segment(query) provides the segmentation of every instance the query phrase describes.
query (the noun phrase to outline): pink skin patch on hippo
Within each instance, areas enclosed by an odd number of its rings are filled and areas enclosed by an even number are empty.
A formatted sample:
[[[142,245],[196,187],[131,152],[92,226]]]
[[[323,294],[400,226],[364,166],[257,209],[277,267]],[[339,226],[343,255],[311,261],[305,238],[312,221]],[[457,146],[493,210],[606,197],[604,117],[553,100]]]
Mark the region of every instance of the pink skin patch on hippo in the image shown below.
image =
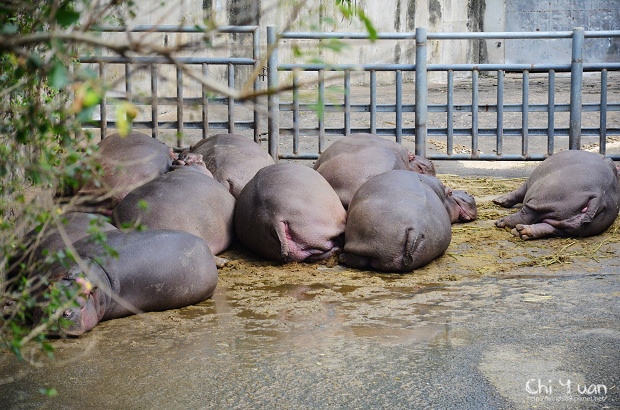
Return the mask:
[[[282,255],[285,260],[298,262],[306,260],[320,260],[329,258],[336,249],[337,247],[333,240],[328,240],[325,244],[325,249],[311,248],[306,248],[300,244],[293,237],[291,233],[287,222],[282,222],[286,243],[281,247],[289,252]]]

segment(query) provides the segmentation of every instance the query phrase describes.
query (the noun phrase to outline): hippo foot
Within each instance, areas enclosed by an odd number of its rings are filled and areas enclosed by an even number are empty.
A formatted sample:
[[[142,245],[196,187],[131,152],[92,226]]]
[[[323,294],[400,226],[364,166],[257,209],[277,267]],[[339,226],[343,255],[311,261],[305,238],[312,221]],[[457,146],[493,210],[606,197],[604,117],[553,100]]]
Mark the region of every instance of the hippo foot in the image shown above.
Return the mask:
[[[496,198],[491,201],[496,204],[505,208],[509,208],[513,206],[519,202],[515,202],[512,195],[508,194],[509,195],[504,195]]]
[[[518,224],[510,231],[513,235],[523,240],[535,239],[549,236],[554,235],[559,236],[563,236],[561,231],[546,223],[539,223],[535,224],[528,225],[522,224]]]
[[[506,222],[505,218],[501,218],[501,219],[495,221],[495,225],[500,228],[504,228],[508,227]]]
[[[216,263],[217,268],[221,268],[227,265],[230,261],[229,259],[223,258],[222,257],[214,256],[214,259]]]

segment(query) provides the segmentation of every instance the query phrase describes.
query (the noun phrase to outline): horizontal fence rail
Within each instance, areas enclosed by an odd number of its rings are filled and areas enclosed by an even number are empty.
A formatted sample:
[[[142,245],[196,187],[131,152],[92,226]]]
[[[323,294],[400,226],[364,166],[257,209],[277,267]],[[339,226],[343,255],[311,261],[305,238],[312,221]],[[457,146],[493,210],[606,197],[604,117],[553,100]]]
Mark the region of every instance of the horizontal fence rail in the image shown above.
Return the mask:
[[[104,98],[99,105],[99,117],[84,126],[99,129],[103,138],[117,122],[108,111],[109,106],[125,101],[151,109],[150,120],[139,119],[132,125],[139,129],[150,129],[154,138],[164,129],[176,132],[176,149],[188,147],[183,135],[190,130],[200,130],[200,136],[205,139],[211,131],[251,133],[257,143],[263,133],[268,134],[268,152],[276,159],[316,159],[328,145],[330,138],[358,132],[369,132],[392,138],[400,143],[405,139],[415,142],[415,153],[432,159],[523,160],[541,160],[558,150],[557,138],[568,140],[569,149],[582,149],[582,138],[598,138],[598,152],[620,161],[620,156],[606,151],[608,137],[620,136],[620,129],[608,125],[608,113],[620,111],[620,101],[608,101],[609,72],[620,72],[620,62],[583,63],[584,38],[620,38],[620,31],[585,31],[579,27],[573,31],[541,32],[428,33],[424,27],[412,33],[378,33],[375,41],[392,40],[415,42],[415,63],[315,64],[279,63],[280,40],[370,40],[369,33],[342,33],[278,32],[274,26],[267,27],[267,42],[262,45],[259,26],[227,26],[217,28],[220,33],[252,36],[252,51],[249,57],[213,57],[193,55],[169,59],[162,57],[79,56],[80,63],[95,65],[103,82],[107,79],[109,65],[124,65],[124,92],[117,96]],[[428,41],[484,40],[485,39],[519,40],[524,39],[570,39],[572,50],[570,64],[553,64],[534,61],[530,64],[432,64],[427,61]],[[209,78],[211,66],[226,69],[227,86],[235,89],[235,75],[240,66],[261,70],[261,49],[268,50],[266,70],[267,88],[275,92],[282,85],[290,89],[290,100],[284,101],[279,93],[268,92],[266,113],[258,99],[251,103],[252,121],[238,118],[234,108],[240,103],[229,97],[213,97],[204,86],[199,96],[185,96],[183,91],[188,81],[180,65],[195,66],[202,77]],[[145,33],[203,33],[203,28],[191,26],[135,26],[130,29],[119,27],[101,27],[100,31],[106,33],[140,32]],[[429,102],[428,73],[437,73],[445,78],[445,99],[443,103]],[[600,83],[599,102],[584,102],[582,94],[584,73],[595,73]],[[387,103],[378,99],[377,73],[393,73],[394,100]],[[530,102],[531,75],[543,75],[546,82],[547,102]],[[365,101],[354,100],[349,93],[352,75],[366,75],[368,95]],[[494,103],[480,103],[480,75],[493,78],[497,90]],[[456,74],[466,73],[471,89],[468,102],[455,102]],[[176,95],[163,96],[161,88],[160,70],[176,70],[174,81]],[[134,88],[134,73],[140,69],[150,77],[150,95],[140,95]],[[328,80],[332,81],[338,76],[343,91],[343,102],[333,103],[326,98]],[[520,82],[521,103],[505,102],[507,77]],[[556,101],[556,81],[570,76],[570,102]],[[301,98],[305,88],[301,76],[314,75],[315,99]],[[598,127],[582,127],[581,113],[599,113]],[[176,106],[176,120],[160,120],[161,106]],[[200,107],[201,120],[185,120],[185,107]],[[431,152],[426,145],[435,137],[445,141],[445,148]],[[532,127],[530,116],[546,113],[546,126]],[[494,126],[480,126],[480,116],[491,112],[495,117]],[[443,115],[442,126],[429,126],[429,116]],[[506,126],[510,115],[520,115],[520,127]],[[225,109],[225,118],[212,116],[210,106]],[[533,148],[532,139],[546,139],[545,149]],[[326,122],[326,116],[342,112],[342,120]],[[465,113],[471,121],[465,126],[454,118]],[[310,126],[301,118],[312,113],[317,122]],[[494,152],[480,152],[482,143],[488,145],[491,140]],[[315,140],[310,151],[301,141],[309,138]],[[282,74],[288,74],[292,84],[280,84]],[[261,79],[257,78],[253,83],[254,91],[261,91]],[[570,117],[567,125],[561,124],[556,115]],[[378,121],[380,115],[392,115],[393,121]],[[506,147],[520,145],[518,153],[510,152]],[[290,126],[281,125],[281,116],[287,116]],[[404,82],[404,74],[414,75],[414,81]],[[466,140],[467,154],[457,149]],[[414,115],[412,127],[405,118]],[[359,122],[361,112],[369,121]],[[402,97],[414,90],[414,98]],[[264,115],[267,119],[266,130],[262,129]]]

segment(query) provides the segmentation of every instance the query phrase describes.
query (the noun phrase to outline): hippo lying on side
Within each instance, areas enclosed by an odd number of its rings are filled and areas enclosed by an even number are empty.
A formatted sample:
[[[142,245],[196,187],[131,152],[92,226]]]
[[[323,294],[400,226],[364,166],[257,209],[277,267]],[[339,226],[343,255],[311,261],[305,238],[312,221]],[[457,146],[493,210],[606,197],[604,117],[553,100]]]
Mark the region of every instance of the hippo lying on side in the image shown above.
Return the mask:
[[[497,226],[512,228],[512,234],[525,240],[553,236],[573,236],[582,237],[600,234],[613,224],[619,212],[620,195],[618,170],[611,159],[605,159],[602,155],[585,151],[570,150],[557,153],[544,160],[533,172],[526,182],[518,189],[495,199],[494,202],[504,207],[510,207],[522,201],[523,206],[519,212],[502,218],[495,222]]]
[[[212,253],[216,255],[227,249],[233,238],[233,218],[235,203],[234,197],[219,183],[209,176],[190,167],[185,166],[162,175],[130,192],[115,209],[113,215],[113,221],[116,225],[140,223],[148,229],[171,229],[183,231],[199,236],[207,242]],[[146,209],[140,206],[141,201],[146,202]]]
[[[353,196],[359,187],[370,178],[387,171],[399,169],[412,171],[424,174],[435,175],[434,167],[431,161],[423,157],[413,155],[402,145],[392,141],[381,138],[373,134],[360,133],[346,136],[339,139],[332,144],[321,154],[314,167],[330,184],[339,196],[344,207],[347,208]]]
[[[40,232],[33,230],[27,233],[21,241],[26,250],[11,257],[9,261],[9,267],[6,277],[10,282],[17,276],[24,275],[29,276],[32,270],[45,269],[44,264],[47,260],[51,261],[52,257],[76,241],[97,232],[103,232],[116,231],[116,227],[106,221],[107,218],[101,215],[78,212],[71,212],[60,216],[61,227],[52,224]],[[28,271],[23,272],[20,268],[23,263]],[[60,233],[60,227],[64,232]],[[66,241],[62,238],[66,235]]]
[[[260,169],[266,166],[275,164],[273,158],[259,145],[249,138],[241,135],[233,134],[216,134],[200,141],[190,149],[192,153],[201,154],[208,170],[212,173],[214,178],[225,186],[236,199],[245,185],[256,173]]]
[[[328,258],[340,248],[341,236],[344,231],[346,219],[346,212],[334,191],[321,175],[309,167],[294,163],[282,163],[262,168],[245,186],[238,198],[235,213],[235,228],[238,238],[245,246],[268,259],[285,262],[318,260]]]
[[[173,155],[170,148],[165,144],[147,135],[137,132],[132,132],[124,138],[118,133],[107,136],[98,144],[99,149],[96,155],[96,161],[102,166],[103,176],[99,178],[90,178],[79,191],[79,195],[87,196],[87,203],[99,207],[98,211],[110,215],[111,211],[124,197],[128,192],[168,171],[172,164]]]
[[[55,286],[81,288],[81,295],[77,300],[80,306],[67,308],[61,317],[73,323],[68,326],[60,325],[64,334],[77,336],[89,331],[100,321],[122,317],[141,312],[158,311],[182,307],[200,302],[212,296],[218,279],[217,268],[206,242],[198,237],[184,232],[167,230],[125,232],[117,231],[108,232],[106,244],[118,252],[118,257],[109,256],[101,244],[93,242],[89,236],[74,243],[77,252],[90,268],[84,274],[76,262],[66,267],[60,264],[53,265],[45,274]],[[35,322],[38,315],[35,311]]]
[[[477,212],[474,198],[463,191],[453,191],[445,186],[435,177],[402,170],[393,170],[371,178],[358,189],[350,204],[346,226],[344,252],[340,256],[340,262],[348,266],[364,269],[371,268],[382,271],[405,272],[423,266],[443,253],[451,242],[451,223],[459,221],[469,221],[476,218]]]

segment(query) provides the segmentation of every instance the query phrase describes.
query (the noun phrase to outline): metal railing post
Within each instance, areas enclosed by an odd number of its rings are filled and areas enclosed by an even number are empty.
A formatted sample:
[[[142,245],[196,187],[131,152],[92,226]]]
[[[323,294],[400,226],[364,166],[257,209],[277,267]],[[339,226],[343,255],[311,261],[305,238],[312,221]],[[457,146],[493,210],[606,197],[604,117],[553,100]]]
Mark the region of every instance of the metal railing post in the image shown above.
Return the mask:
[[[258,70],[260,63],[260,31],[258,28],[252,33],[253,41],[253,51],[252,55],[256,62],[254,65],[254,70]],[[260,144],[260,125],[261,127],[260,119],[261,117],[257,105],[258,100],[255,99],[253,103],[254,139],[255,142]],[[258,91],[260,87],[260,80],[258,75],[254,81],[253,87],[254,93]]]
[[[267,43],[269,55],[268,62],[268,89],[270,90],[268,96],[268,151],[276,163],[279,159],[278,145],[279,147],[279,95],[275,92],[278,86],[278,53],[276,35],[276,26],[267,26]]]
[[[571,74],[570,109],[569,132],[569,149],[578,150],[581,146],[581,121],[582,99],[583,69],[584,27],[578,27],[573,30],[572,41]]]
[[[415,42],[416,41],[415,79],[415,155],[426,156],[427,122],[427,98],[428,94],[427,73],[427,29],[419,26],[416,30]]]

